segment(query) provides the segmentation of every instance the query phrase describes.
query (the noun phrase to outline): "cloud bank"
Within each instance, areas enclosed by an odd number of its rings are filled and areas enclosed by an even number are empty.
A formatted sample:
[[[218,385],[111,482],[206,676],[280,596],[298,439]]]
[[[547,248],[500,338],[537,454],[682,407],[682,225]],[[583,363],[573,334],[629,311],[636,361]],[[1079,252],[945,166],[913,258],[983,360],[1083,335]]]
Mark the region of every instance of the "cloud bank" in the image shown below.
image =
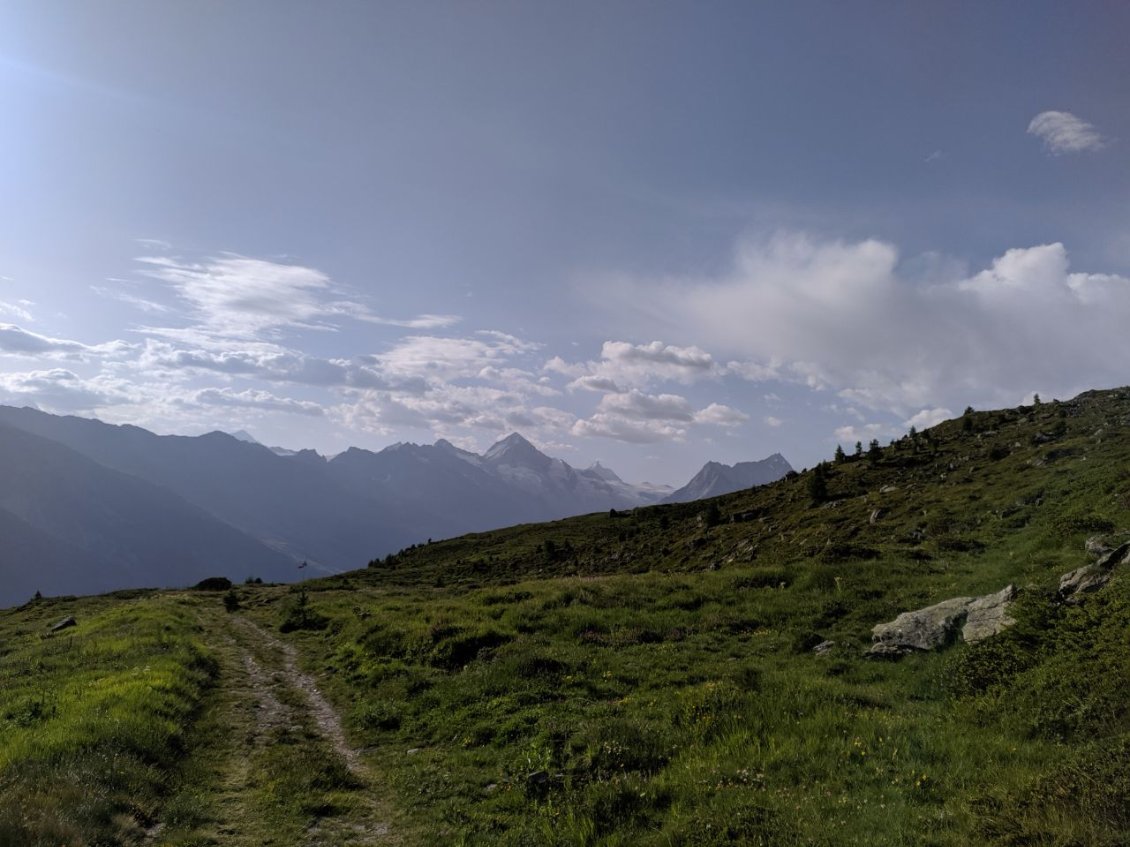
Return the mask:
[[[610,304],[637,331],[687,339],[710,339],[713,352],[730,358],[724,371],[752,381],[783,380],[835,392],[851,402],[906,418],[925,409],[962,408],[968,403],[1014,403],[1034,391],[1061,397],[1096,385],[1124,383],[1130,339],[1122,329],[1130,315],[1130,278],[1070,271],[1066,247],[1057,243],[1008,250],[979,273],[922,279],[902,273],[897,248],[881,241],[821,241],[799,234],[780,234],[765,240],[745,240],[739,247],[732,271],[716,278],[604,279],[601,302]]]

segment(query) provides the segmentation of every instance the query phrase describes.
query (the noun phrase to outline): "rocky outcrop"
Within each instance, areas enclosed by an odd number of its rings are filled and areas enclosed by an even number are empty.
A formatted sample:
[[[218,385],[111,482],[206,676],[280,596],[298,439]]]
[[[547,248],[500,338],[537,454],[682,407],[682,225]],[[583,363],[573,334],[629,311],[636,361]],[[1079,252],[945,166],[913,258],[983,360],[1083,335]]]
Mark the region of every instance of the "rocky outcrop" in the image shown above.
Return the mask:
[[[1080,602],[1083,596],[1106,585],[1112,577],[1115,568],[1130,561],[1130,542],[1125,542],[1114,547],[1108,538],[1097,537],[1089,539],[1086,543],[1087,552],[1097,559],[1093,562],[1076,569],[1062,576],[1060,582],[1058,592],[1060,598],[1064,603],[1073,604]]]
[[[976,642],[997,634],[1015,623],[1015,619],[1008,614],[1009,608],[1017,595],[1017,590],[1012,584],[998,592],[975,599],[968,607],[965,622],[961,632],[963,640],[968,643]]]
[[[1018,594],[1016,588],[1010,585],[996,593],[977,597],[955,597],[925,608],[900,614],[893,621],[876,625],[872,631],[873,644],[867,655],[876,658],[897,658],[914,652],[940,649],[958,640],[973,643],[992,637],[1015,623],[1008,610]],[[1110,581],[1116,568],[1130,562],[1130,533],[1087,538],[1085,549],[1095,561],[1063,575],[1060,580],[1058,594],[1061,601],[1070,604],[1080,603],[1083,596],[1104,586]]]
[[[54,633],[64,630],[68,628],[77,626],[77,622],[74,616],[68,616],[51,626],[49,632]]]
[[[979,597],[961,597],[951,598],[925,608],[900,614],[894,621],[877,625],[872,630],[873,645],[867,655],[878,658],[897,658],[910,653],[941,649],[960,639],[972,643],[994,635],[1016,622],[1007,613],[1018,592],[1012,584],[999,592]]]
[[[969,606],[979,598],[956,597],[922,609],[901,613],[893,621],[876,625],[872,631],[873,644],[868,655],[879,658],[896,658],[914,652],[940,649],[953,642],[966,619]]]

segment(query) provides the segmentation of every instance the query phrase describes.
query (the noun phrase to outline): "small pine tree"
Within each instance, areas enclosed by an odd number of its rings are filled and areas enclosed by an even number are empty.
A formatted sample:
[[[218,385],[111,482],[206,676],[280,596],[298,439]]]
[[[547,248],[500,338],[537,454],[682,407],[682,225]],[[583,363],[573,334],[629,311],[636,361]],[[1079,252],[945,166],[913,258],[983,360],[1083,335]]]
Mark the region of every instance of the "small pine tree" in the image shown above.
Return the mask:
[[[711,503],[706,512],[705,517],[705,522],[708,527],[714,527],[721,523],[721,513],[717,503]]]
[[[239,596],[233,587],[224,595],[223,600],[225,610],[229,613],[235,613],[240,607],[240,603]]]
[[[867,456],[870,461],[875,461],[879,459],[881,455],[881,450],[879,442],[877,439],[872,439],[869,444]]]
[[[834,455],[834,459],[835,463],[840,464],[846,461],[846,455],[841,445],[837,444]]]
[[[825,463],[820,462],[813,470],[808,480],[807,488],[809,496],[814,504],[822,503],[827,500],[828,496],[827,481],[827,472]]]
[[[862,456],[863,450],[863,446],[861,441],[857,440],[855,444],[854,452],[854,456],[858,457]]]

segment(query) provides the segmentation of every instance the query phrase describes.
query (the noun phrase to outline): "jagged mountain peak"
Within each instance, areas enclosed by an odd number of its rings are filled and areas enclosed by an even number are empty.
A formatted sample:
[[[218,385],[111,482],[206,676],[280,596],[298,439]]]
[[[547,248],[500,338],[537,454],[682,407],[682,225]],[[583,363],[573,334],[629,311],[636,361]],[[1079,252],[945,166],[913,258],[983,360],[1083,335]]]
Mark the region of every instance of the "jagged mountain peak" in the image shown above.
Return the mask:
[[[603,465],[599,460],[592,463],[586,470],[588,474],[609,482],[623,482],[623,480],[611,469]]]
[[[775,453],[759,461],[739,462],[733,465],[728,465],[715,461],[708,461],[690,481],[667,498],[666,502],[684,502],[711,497],[775,481],[793,470],[791,466],[780,453]]]
[[[502,462],[511,463],[523,463],[532,460],[539,462],[549,461],[549,457],[542,453],[530,442],[516,431],[493,445],[483,454],[483,458],[489,462],[498,463]]]

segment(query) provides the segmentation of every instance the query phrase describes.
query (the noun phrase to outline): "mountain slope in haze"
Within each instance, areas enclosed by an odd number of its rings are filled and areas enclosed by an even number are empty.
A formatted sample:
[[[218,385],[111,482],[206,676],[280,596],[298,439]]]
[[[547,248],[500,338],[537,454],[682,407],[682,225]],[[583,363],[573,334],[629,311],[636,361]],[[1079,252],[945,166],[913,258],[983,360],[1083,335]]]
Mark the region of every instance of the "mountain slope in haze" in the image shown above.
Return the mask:
[[[398,546],[418,541],[427,528],[391,496],[355,490],[335,480],[325,461],[300,455],[280,457],[261,445],[244,442],[219,431],[197,437],[159,436],[135,426],[115,426],[85,418],[53,416],[30,409],[0,408],[0,421],[58,442],[104,466],[140,478],[168,490],[296,561],[308,560],[314,568],[333,572],[366,561],[374,548]]]
[[[353,448],[328,460],[312,450],[279,452],[263,446],[244,433],[213,432],[199,437],[160,436],[135,426],[117,426],[90,419],[54,416],[29,408],[0,407],[0,450],[19,456],[22,433],[36,438],[37,463],[26,466],[25,484],[40,497],[71,495],[68,507],[57,512],[58,522],[38,521],[18,509],[9,510],[36,530],[22,542],[27,550],[43,548],[43,559],[58,563],[74,559],[74,549],[81,550],[90,569],[108,574],[106,579],[45,582],[38,590],[73,592],[148,585],[181,584],[182,568],[160,548],[141,545],[146,534],[123,520],[129,514],[144,514],[152,525],[164,525],[166,536],[190,546],[195,533],[205,540],[216,533],[192,523],[205,517],[232,532],[258,552],[244,556],[249,565],[235,567],[225,548],[202,542],[192,555],[213,557],[213,572],[240,578],[250,574],[276,580],[345,570],[420,541],[610,509],[626,509],[656,501],[665,493],[661,488],[629,485],[605,467],[578,472],[562,460],[548,457],[519,435],[513,433],[480,456],[441,440],[434,445],[397,444],[378,452]],[[121,515],[75,540],[69,534],[85,524],[66,516],[100,508],[100,484],[72,485],[63,478],[96,478],[96,468],[151,487],[147,510],[123,509]],[[302,574],[279,567],[286,562],[309,562]],[[56,467],[66,472],[34,474],[34,468]],[[157,514],[158,505],[169,505],[168,515]],[[188,504],[196,508],[190,521],[185,515]],[[68,569],[58,564],[50,569],[60,574]]]
[[[670,503],[687,502],[721,495],[774,482],[794,469],[779,453],[775,453],[761,461],[741,462],[731,466],[712,461],[707,463],[686,485],[669,495],[664,501]]]
[[[294,564],[287,558],[167,490],[130,475],[111,470],[55,442],[6,426],[0,426],[0,529],[4,542],[0,547],[0,605],[18,602],[37,590],[52,594],[100,591],[139,585],[180,586],[222,573],[240,578],[251,575],[270,580],[293,579]]]

